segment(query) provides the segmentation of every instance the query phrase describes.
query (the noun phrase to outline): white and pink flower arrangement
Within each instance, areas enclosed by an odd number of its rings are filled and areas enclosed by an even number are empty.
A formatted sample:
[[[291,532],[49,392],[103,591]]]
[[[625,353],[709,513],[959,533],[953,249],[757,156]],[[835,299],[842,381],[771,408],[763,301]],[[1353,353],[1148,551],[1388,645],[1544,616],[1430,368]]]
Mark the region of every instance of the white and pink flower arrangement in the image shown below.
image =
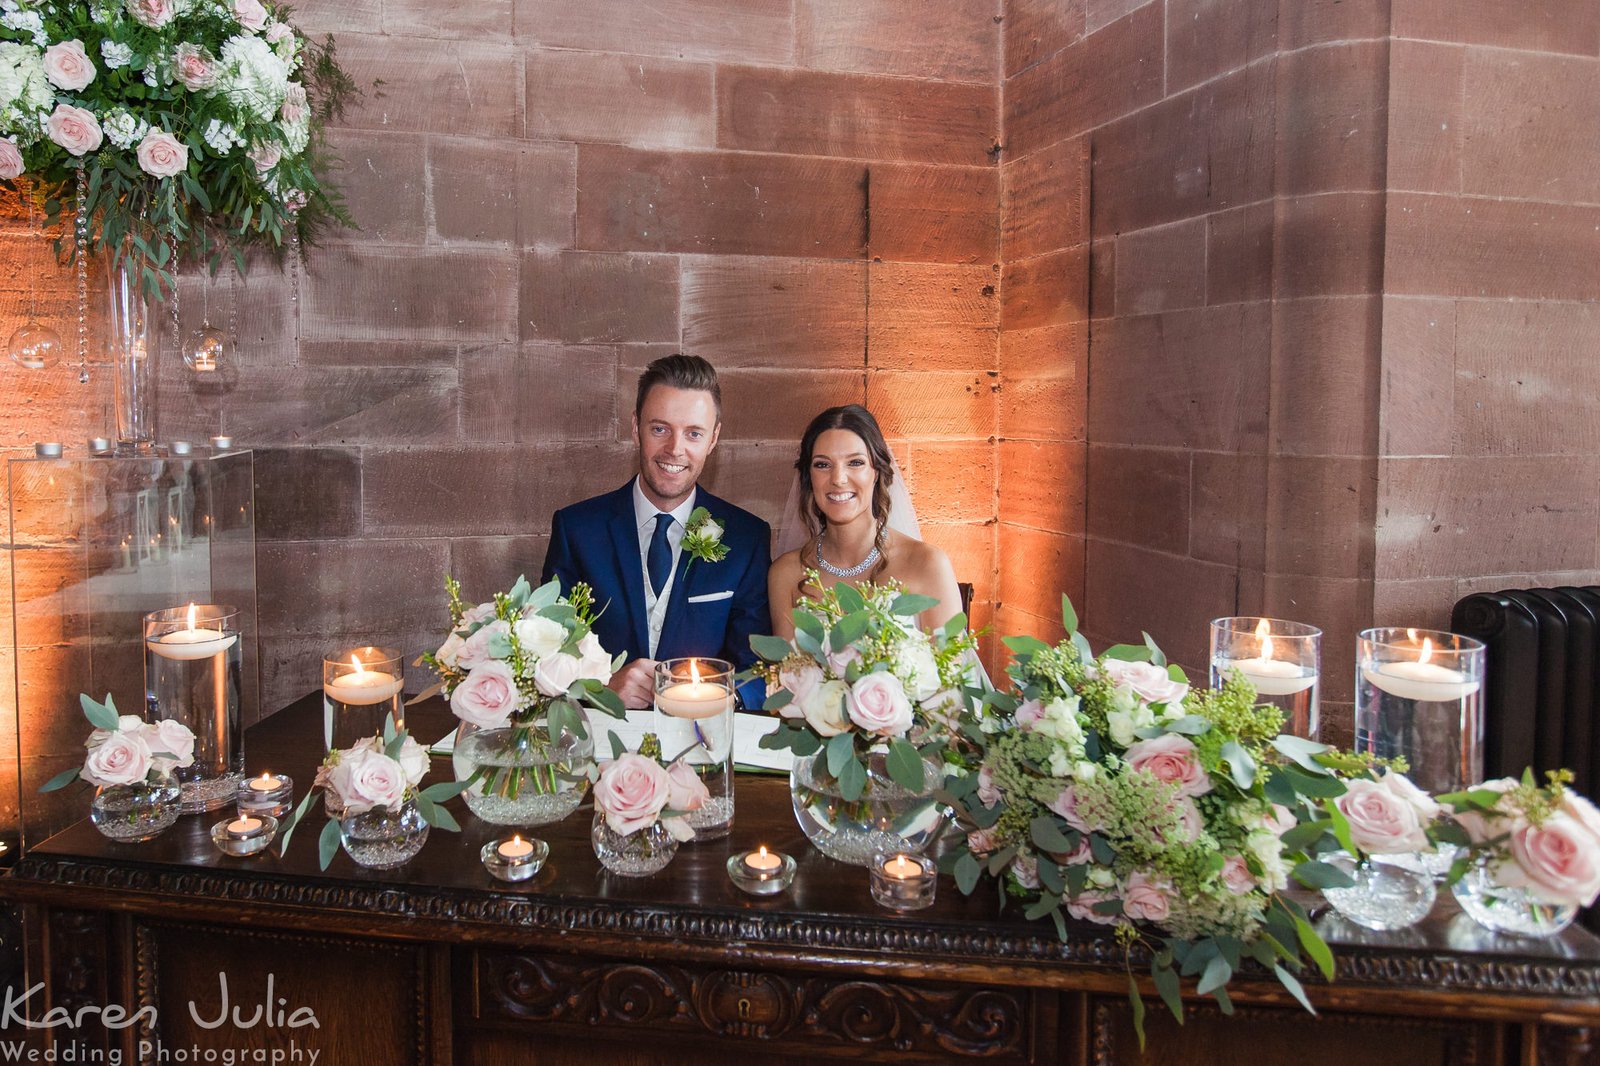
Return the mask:
[[[280,855],[285,853],[294,830],[303,821],[319,790],[323,793],[329,817],[319,840],[320,868],[327,869],[340,845],[340,823],[379,809],[397,815],[406,804],[414,804],[426,825],[449,831],[459,831],[460,826],[443,804],[466,789],[466,782],[442,782],[421,788],[430,765],[429,753],[404,730],[395,730],[392,721],[385,719],[385,735],[363,738],[351,747],[329,752],[319,768],[312,788],[279,828]]]
[[[594,806],[611,832],[621,837],[629,837],[660,823],[675,841],[684,842],[694,838],[695,833],[686,816],[702,807],[709,798],[709,791],[692,766],[679,759],[666,766],[662,766],[660,742],[654,734],[646,734],[636,753],[627,752],[616,735],[612,733],[613,759],[602,764],[594,790]]]
[[[173,292],[175,251],[195,253],[215,270],[228,250],[241,274],[246,266],[241,246],[257,243],[281,250],[293,234],[308,243],[329,223],[351,224],[338,193],[328,184],[320,130],[327,119],[340,113],[356,87],[336,63],[332,38],[311,42],[282,19],[288,9],[255,0],[99,0],[87,3],[5,0],[0,5],[0,178],[8,184],[25,175],[43,197],[52,222],[71,202],[81,179],[93,250],[110,249],[120,265],[127,257],[151,299]]]
[[[1004,639],[1013,656],[1011,692],[988,694],[963,727],[977,750],[952,748],[946,758],[960,767],[946,785],[967,838],[942,861],[963,892],[971,892],[985,873],[1000,880],[1004,895],[1020,901],[1028,918],[1051,918],[1064,939],[1070,919],[1110,927],[1124,948],[1145,945],[1156,990],[1182,1024],[1181,981],[1191,976],[1228,1011],[1227,984],[1246,958],[1260,964],[1309,1010],[1298,974],[1309,959],[1330,979],[1333,958],[1301,907],[1283,893],[1293,880],[1315,888],[1349,886],[1349,877],[1307,851],[1295,838],[1325,834],[1300,829],[1325,800],[1344,791],[1336,773],[1319,761],[1325,748],[1280,734],[1282,712],[1255,702],[1255,690],[1238,674],[1217,691],[1194,690],[1147,636],[1143,646],[1118,645],[1095,658],[1065,597],[1062,610],[1068,639],[1053,647],[1026,635]],[[1143,1004],[1130,971],[1136,1028],[1143,1038]]]
[[[80,695],[80,704],[93,730],[85,743],[86,755],[82,766],[64,771],[52,778],[40,788],[41,792],[55,791],[79,779],[98,788],[158,783],[166,779],[173,769],[193,765],[195,736],[187,726],[174,720],[148,722],[136,715],[122,715],[117,712],[112,696],[108,693],[102,704],[85,694]]]
[[[1521,890],[1533,907],[1574,908],[1593,905],[1600,894],[1600,810],[1570,787],[1573,775],[1565,769],[1548,772],[1545,786],[1538,785],[1530,769],[1519,780],[1508,778],[1485,782],[1463,792],[1440,796],[1439,801],[1453,812],[1458,831],[1453,840],[1468,847],[1468,854],[1457,860],[1450,873],[1451,883],[1459,881],[1474,864],[1480,866],[1491,889]]]
[[[587,585],[577,584],[563,597],[559,579],[534,588],[521,575],[508,592],[497,593],[492,600],[469,607],[461,598],[459,582],[446,578],[452,625],[444,644],[421,659],[439,675],[440,687],[458,720],[479,730],[507,730],[507,745],[556,744],[568,732],[587,738],[585,707],[622,719],[626,713],[620,698],[606,686],[622,658],[607,652],[591,629],[594,619],[592,595]],[[481,790],[515,799],[525,786],[552,793],[560,789],[559,781],[539,779],[541,774],[557,774],[554,764],[530,765],[479,766]]]
[[[826,748],[827,767],[847,803],[859,799],[868,784],[868,752],[884,750],[887,774],[900,786],[917,793],[929,787],[925,757],[936,759],[976,692],[969,688],[974,641],[962,613],[931,634],[916,626],[916,615],[938,604],[933,598],[906,593],[896,582],[858,587],[840,583],[800,600],[793,611],[795,633],[792,642],[773,636],[753,636],[750,644],[763,661],[755,669],[769,684],[765,709],[782,716],[780,727],[759,742],[764,749],[790,749],[799,757],[811,756]],[[814,570],[807,575],[807,588],[821,588],[820,577]]]

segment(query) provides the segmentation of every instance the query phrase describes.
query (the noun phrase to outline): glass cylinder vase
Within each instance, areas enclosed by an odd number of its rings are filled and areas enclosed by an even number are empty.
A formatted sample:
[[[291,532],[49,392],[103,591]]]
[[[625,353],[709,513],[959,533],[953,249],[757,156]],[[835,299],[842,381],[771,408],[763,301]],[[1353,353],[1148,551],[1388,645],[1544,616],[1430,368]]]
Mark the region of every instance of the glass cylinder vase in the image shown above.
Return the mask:
[[[214,810],[234,803],[244,767],[240,698],[243,665],[238,610],[228,605],[191,604],[149,613],[144,618],[146,699],[148,720],[176,720],[195,734],[194,763],[174,771],[182,790],[183,814]]]
[[[553,739],[543,718],[527,723],[486,730],[465,722],[460,723],[452,758],[456,779],[474,781],[462,796],[476,817],[493,824],[525,827],[556,823],[575,811],[583,799],[595,769],[593,734],[580,737],[569,730]]]
[[[113,384],[118,454],[140,454],[153,450],[157,402],[156,359],[159,347],[159,303],[149,300],[140,283],[139,253],[126,241],[108,262],[108,299],[110,355],[113,363]]]
[[[735,721],[734,672],[732,664],[719,659],[681,658],[657,662],[655,670],[654,729],[661,743],[663,762],[681,761],[696,771],[709,794],[702,806],[685,816],[698,841],[727,836],[734,817],[734,782],[732,754]]]
[[[795,758],[791,770],[791,800],[797,822],[812,844],[829,858],[859,866],[869,866],[877,854],[903,852],[920,855],[936,840],[945,823],[944,809],[933,797],[943,780],[943,769],[938,760],[924,757],[925,788],[911,791],[894,781],[887,770],[887,752],[871,751],[864,758],[868,775],[864,789],[856,799],[846,799],[837,778],[828,773],[826,747],[811,756]]]
[[[180,814],[181,796],[180,786],[170,772],[153,772],[146,780],[131,784],[102,786],[97,789],[91,801],[90,822],[97,830],[111,840],[127,843],[149,841],[175,824]]]
[[[1359,633],[1357,653],[1355,727],[1357,749],[1384,758],[1404,757],[1409,767],[1407,775],[1419,788],[1434,795],[1458,791],[1481,780],[1483,774],[1481,695],[1485,658],[1483,643],[1450,633],[1418,629],[1374,628]]]
[[[1231,672],[1236,670],[1257,689],[1259,702],[1271,704],[1284,712],[1284,733],[1315,741],[1319,732],[1320,653],[1322,633],[1318,628],[1294,621],[1253,617],[1227,617],[1213,620],[1210,625],[1210,684],[1218,690]]]
[[[591,841],[596,857],[608,871],[624,876],[635,877],[645,876],[658,872],[669,864],[680,846],[662,822],[658,821],[651,825],[626,835],[616,832],[607,824],[604,814],[596,811],[591,828]]]
[[[403,663],[400,651],[390,648],[364,646],[337,650],[324,658],[323,679],[324,697],[323,740],[326,751],[345,750],[366,737],[383,736],[386,720],[397,732],[404,728],[403,687]]]

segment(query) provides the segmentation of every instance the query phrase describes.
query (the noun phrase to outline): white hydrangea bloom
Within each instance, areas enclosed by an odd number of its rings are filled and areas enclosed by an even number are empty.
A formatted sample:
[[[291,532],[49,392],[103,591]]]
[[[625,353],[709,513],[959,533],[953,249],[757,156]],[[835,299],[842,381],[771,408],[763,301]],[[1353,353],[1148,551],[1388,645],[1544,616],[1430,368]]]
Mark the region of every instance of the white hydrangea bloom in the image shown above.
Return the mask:
[[[39,48],[43,48],[49,43],[44,31],[42,15],[35,11],[8,10],[4,15],[0,15],[0,25],[22,32],[31,34],[34,42]]]
[[[101,124],[104,135],[114,146],[124,150],[141,141],[150,128],[148,123],[140,120],[127,111],[119,108],[110,112]]]
[[[222,47],[220,58],[224,70],[219,83],[219,92],[255,116],[263,120],[273,118],[284,101],[289,85],[289,70],[267,42],[252,34],[231,37]]]
[[[214,118],[207,126],[203,134],[204,142],[218,155],[226,155],[235,147],[246,142],[235,127]]]
[[[54,100],[54,95],[46,79],[41,52],[31,46],[15,43],[0,43],[0,130],[33,129],[37,124],[29,120],[31,116],[41,115],[50,109]]]
[[[101,56],[107,67],[111,69],[120,69],[127,66],[132,61],[133,51],[131,46],[107,39],[102,41],[101,48]]]

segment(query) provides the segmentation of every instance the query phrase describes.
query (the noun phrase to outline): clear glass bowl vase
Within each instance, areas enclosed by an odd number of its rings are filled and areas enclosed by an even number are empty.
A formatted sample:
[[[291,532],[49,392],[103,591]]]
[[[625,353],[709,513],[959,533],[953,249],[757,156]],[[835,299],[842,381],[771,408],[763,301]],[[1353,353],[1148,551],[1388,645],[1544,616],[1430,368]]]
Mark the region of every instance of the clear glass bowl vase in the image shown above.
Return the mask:
[[[596,811],[591,830],[591,840],[596,857],[608,871],[624,876],[637,877],[653,874],[665,868],[677,853],[679,845],[662,822],[658,821],[652,825],[625,835],[611,829],[602,813]]]
[[[1419,922],[1429,914],[1436,900],[1436,888],[1432,877],[1420,871],[1376,859],[1359,862],[1343,852],[1326,860],[1356,881],[1354,887],[1323,890],[1324,898],[1346,919],[1367,929],[1389,931],[1407,928]]]
[[[171,773],[153,773],[146,780],[133,784],[98,787],[91,802],[90,820],[96,829],[110,839],[120,842],[143,842],[154,838],[175,824],[180,814],[181,788]]]
[[[414,801],[406,801],[396,813],[380,807],[363,813],[345,817],[339,822],[341,846],[352,860],[364,867],[382,869],[397,867],[411,860],[422,850],[429,833],[429,826]]]
[[[553,741],[543,718],[529,724],[486,730],[464,722],[459,727],[452,761],[457,780],[476,779],[463,795],[470,810],[480,819],[494,824],[512,826],[538,826],[560,821],[574,812],[582,801],[595,770],[593,736],[580,737],[568,731]]]
[[[1465,914],[1484,927],[1498,933],[1539,938],[1554,936],[1569,927],[1580,909],[1575,905],[1553,904],[1542,900],[1524,888],[1497,885],[1491,862],[1480,859],[1451,889]]]
[[[943,780],[943,768],[936,760],[924,758],[925,786],[922,790],[907,790],[891,778],[886,767],[886,753],[873,751],[866,756],[867,784],[859,799],[845,800],[836,779],[828,773],[825,748],[810,756],[795,759],[790,782],[792,805],[799,826],[814,846],[829,858],[859,866],[868,866],[876,854],[904,851],[920,855],[937,838],[945,823],[945,811],[932,796]]]

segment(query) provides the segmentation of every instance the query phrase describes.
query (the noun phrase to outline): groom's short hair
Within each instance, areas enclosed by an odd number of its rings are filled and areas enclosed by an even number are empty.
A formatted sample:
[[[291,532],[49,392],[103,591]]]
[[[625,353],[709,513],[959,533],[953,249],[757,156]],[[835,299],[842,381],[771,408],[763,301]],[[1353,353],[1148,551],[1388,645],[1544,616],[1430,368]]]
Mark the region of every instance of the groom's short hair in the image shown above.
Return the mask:
[[[708,391],[713,399],[719,424],[722,411],[720,384],[714,367],[703,358],[679,353],[659,358],[649,363],[639,377],[636,396],[636,418],[642,415],[642,408],[649,391],[658,384],[679,389]]]

